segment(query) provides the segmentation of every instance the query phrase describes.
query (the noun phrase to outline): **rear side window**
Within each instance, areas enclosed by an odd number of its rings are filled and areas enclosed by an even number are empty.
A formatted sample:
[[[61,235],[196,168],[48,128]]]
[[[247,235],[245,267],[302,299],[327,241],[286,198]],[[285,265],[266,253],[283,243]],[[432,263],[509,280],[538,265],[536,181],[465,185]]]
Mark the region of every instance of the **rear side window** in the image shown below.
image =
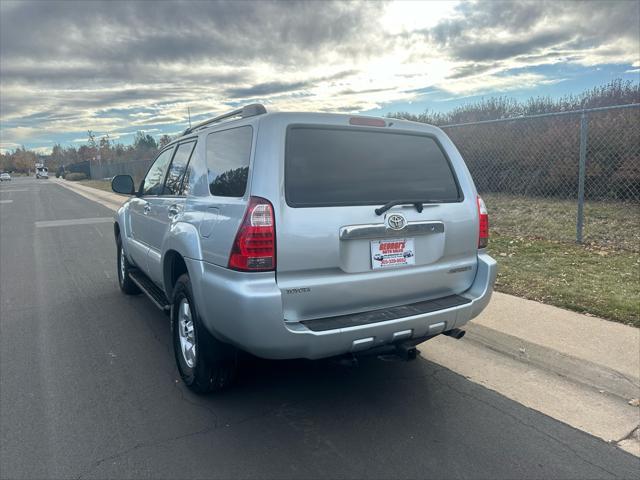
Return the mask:
[[[188,143],[180,144],[177,148],[167,174],[164,192],[165,195],[182,195],[182,186],[184,182],[188,183],[188,177],[186,176],[189,160],[196,142],[190,142]]]
[[[246,189],[253,132],[252,126],[244,126],[223,131],[211,133],[207,136],[206,153],[208,172],[208,177],[210,193],[215,196],[236,197],[243,197]]]
[[[441,147],[435,139],[425,135],[378,131],[350,128],[307,126],[291,126],[287,131],[285,162],[285,190],[287,203],[294,207],[301,207],[385,204],[390,201],[411,199],[444,203],[461,201],[461,194],[453,170]]]

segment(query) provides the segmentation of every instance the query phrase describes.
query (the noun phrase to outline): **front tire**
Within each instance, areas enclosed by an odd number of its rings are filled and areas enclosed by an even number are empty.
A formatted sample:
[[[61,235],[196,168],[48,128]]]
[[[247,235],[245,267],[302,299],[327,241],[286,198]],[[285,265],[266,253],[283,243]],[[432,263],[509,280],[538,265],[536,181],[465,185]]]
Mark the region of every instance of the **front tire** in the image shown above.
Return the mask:
[[[183,381],[187,387],[196,393],[201,394],[224,390],[232,384],[236,377],[238,361],[238,352],[234,347],[218,340],[209,333],[200,320],[193,297],[189,274],[183,274],[178,279],[174,288],[174,295],[171,311],[171,319],[174,353],[178,370]]]
[[[127,295],[137,295],[141,292],[137,285],[130,278],[129,274],[132,267],[125,255],[120,237],[117,237],[117,267],[118,281],[121,291]]]

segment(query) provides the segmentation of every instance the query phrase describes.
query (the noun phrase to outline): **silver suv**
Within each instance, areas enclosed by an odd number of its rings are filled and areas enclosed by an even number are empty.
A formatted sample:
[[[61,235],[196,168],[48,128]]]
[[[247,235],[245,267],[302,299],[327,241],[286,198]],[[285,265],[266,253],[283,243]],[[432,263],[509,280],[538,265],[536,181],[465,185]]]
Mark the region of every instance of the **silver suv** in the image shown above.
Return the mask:
[[[176,364],[186,385],[200,393],[228,387],[235,375],[239,350],[269,359],[319,358],[391,349],[411,358],[417,344],[442,333],[458,337],[463,333],[459,328],[481,312],[489,301],[496,275],[496,263],[485,251],[488,239],[488,217],[465,163],[450,139],[437,127],[393,119],[318,113],[267,113],[263,106],[253,104],[196,125],[162,149],[137,189],[131,176],[117,176],[111,181],[114,192],[133,195],[117,212],[114,226],[120,287],[125,294],[146,293],[158,307],[170,313]]]

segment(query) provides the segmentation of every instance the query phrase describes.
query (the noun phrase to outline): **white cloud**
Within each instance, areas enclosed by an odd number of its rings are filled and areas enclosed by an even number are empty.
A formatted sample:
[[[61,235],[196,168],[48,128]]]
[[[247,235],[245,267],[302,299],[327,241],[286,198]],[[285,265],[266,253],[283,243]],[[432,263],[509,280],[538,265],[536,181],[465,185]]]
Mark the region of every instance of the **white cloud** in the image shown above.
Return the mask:
[[[0,153],[5,154],[15,150],[21,146],[20,144],[11,142],[0,142]]]
[[[456,7],[462,2],[454,0],[435,0],[427,1],[405,0],[399,0],[386,5],[385,10],[380,20],[381,27],[386,32],[390,34],[396,34],[435,27],[439,22],[456,15]]]
[[[561,78],[550,79],[540,74],[526,73],[522,73],[508,76],[488,75],[483,75],[444,82],[438,86],[442,89],[456,95],[456,97],[476,95],[491,92],[503,92],[518,89],[529,89],[541,85],[546,85],[563,81]]]
[[[29,149],[35,151],[35,153],[43,155],[50,155],[52,151],[52,147],[42,146],[38,147],[36,147]]]
[[[38,127],[33,127],[15,126],[17,127],[3,128],[2,135],[4,139],[9,139],[11,140],[7,143],[15,145],[18,142],[32,138],[37,134],[40,133]]]

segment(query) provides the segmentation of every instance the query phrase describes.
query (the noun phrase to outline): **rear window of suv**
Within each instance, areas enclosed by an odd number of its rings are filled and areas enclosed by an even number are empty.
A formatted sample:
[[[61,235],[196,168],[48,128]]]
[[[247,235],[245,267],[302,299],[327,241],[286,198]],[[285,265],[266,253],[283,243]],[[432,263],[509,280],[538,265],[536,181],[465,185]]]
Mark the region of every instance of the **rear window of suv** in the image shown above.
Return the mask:
[[[462,196],[452,168],[439,143],[432,137],[427,135],[351,128],[347,127],[291,126],[287,130],[285,161],[285,192],[288,205],[296,207],[338,206],[383,204],[393,200],[415,199],[445,203],[462,201]]]

